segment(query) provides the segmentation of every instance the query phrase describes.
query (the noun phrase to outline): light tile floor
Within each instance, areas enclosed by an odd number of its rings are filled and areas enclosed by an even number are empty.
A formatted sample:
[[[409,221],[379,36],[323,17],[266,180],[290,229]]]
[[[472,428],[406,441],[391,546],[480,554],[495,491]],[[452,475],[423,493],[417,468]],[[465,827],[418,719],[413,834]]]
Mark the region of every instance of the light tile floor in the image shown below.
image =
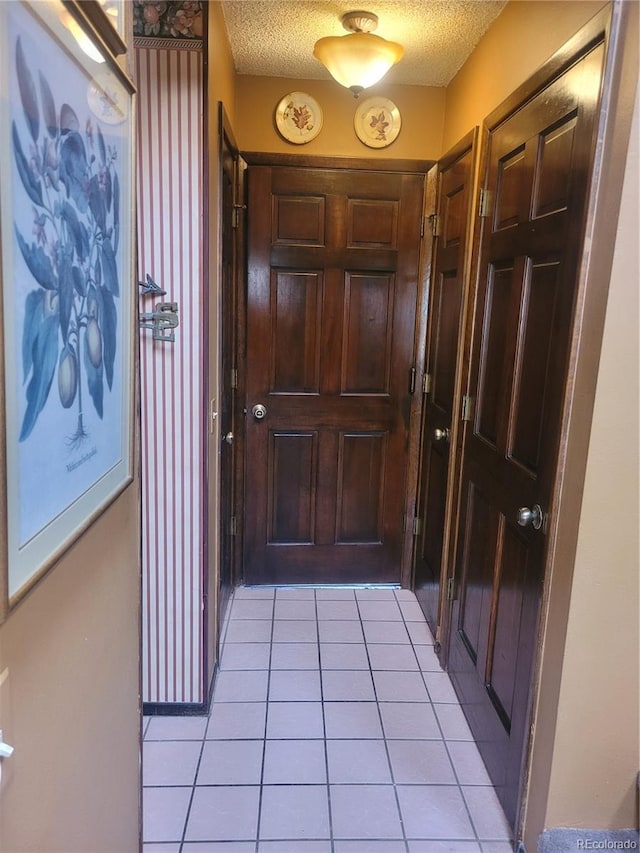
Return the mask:
[[[143,764],[144,804],[144,853],[509,853],[512,849],[508,826],[446,673],[442,672],[433,650],[433,640],[414,596],[410,591],[389,589],[238,588],[224,629],[221,663],[209,717],[145,717]]]

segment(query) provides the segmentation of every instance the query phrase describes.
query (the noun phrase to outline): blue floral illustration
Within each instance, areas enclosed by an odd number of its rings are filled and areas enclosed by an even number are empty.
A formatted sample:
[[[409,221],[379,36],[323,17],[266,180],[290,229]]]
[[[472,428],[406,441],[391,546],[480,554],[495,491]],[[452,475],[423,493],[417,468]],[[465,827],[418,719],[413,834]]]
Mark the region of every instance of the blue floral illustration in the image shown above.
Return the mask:
[[[118,262],[120,193],[116,149],[106,144],[99,125],[90,118],[82,125],[75,108],[64,102],[58,111],[51,89],[41,69],[34,77],[27,62],[20,38],[15,43],[15,68],[26,128],[22,139],[15,121],[12,125],[12,147],[18,174],[33,209],[32,235],[23,234],[14,222],[16,241],[36,287],[26,295],[22,345],[22,363],[27,405],[20,431],[20,442],[28,439],[46,403],[55,379],[60,403],[66,410],[76,405],[78,416],[75,431],[67,440],[70,447],[76,450],[87,436],[82,389],[87,388],[97,416],[103,417],[105,386],[112,390],[117,339]]]

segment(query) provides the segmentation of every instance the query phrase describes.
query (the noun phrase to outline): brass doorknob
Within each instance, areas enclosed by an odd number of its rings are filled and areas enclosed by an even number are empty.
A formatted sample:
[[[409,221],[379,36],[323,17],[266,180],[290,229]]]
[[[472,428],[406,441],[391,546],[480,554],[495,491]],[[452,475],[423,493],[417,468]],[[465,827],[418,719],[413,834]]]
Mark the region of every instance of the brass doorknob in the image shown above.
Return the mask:
[[[224,440],[227,444],[232,445],[234,441],[234,435],[232,431],[228,431],[224,437]]]
[[[434,441],[449,441],[450,431],[448,428],[443,429],[439,428],[435,428],[433,435]]]

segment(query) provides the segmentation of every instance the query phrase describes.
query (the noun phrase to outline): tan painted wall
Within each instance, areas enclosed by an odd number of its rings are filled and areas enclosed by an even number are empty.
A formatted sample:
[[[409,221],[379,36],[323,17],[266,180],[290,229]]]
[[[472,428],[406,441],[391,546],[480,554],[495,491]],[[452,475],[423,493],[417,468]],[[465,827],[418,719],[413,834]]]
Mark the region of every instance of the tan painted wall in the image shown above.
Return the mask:
[[[387,97],[394,101],[401,114],[402,126],[399,136],[390,146],[382,149],[373,149],[363,144],[355,134],[353,122],[358,102],[348,90],[332,81],[314,80],[293,80],[288,78],[237,76],[237,84],[235,128],[241,150],[312,156],[324,156],[389,159],[437,159],[441,152],[445,99],[445,89],[436,87],[394,86],[381,84],[368,90],[361,97],[376,95]],[[295,145],[284,140],[276,131],[274,113],[281,98],[293,91],[303,91],[316,99],[323,111],[323,127],[317,137],[304,145]]]
[[[0,688],[0,726],[7,741],[16,748],[13,757],[4,761],[0,793],[0,850],[11,853],[133,853],[138,849],[139,827],[139,559],[138,483],[130,487],[87,531],[11,613],[0,629],[0,674],[8,668],[8,676]]]
[[[209,74],[208,76],[209,102],[212,107],[219,101],[223,102],[232,125],[235,125],[235,75],[232,55],[226,32],[222,10],[219,2],[209,2],[208,52]]]
[[[443,141],[444,153],[475,125],[481,125],[484,118],[523,82],[605,4],[602,0],[559,0],[516,0],[507,5],[483,37],[472,54],[448,86]]]

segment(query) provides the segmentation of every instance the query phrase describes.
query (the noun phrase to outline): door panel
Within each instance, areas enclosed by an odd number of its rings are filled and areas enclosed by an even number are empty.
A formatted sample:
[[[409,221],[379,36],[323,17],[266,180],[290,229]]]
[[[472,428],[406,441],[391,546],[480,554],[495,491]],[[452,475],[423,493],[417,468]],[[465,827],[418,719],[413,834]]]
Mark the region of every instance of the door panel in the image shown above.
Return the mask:
[[[271,336],[271,350],[272,366],[270,387],[271,393],[319,393],[320,365],[320,326],[322,314],[322,275],[315,272],[274,271],[271,288],[272,323]]]
[[[250,583],[399,582],[404,514],[410,371],[413,355],[423,178],[418,175],[257,166],[249,169],[249,265],[247,315],[247,373],[245,582]],[[257,420],[252,412],[256,403],[266,407],[266,417]]]
[[[533,476],[537,475],[540,459],[540,449],[543,438],[542,429],[548,372],[554,368],[551,362],[551,347],[560,274],[559,260],[550,259],[539,263],[531,263],[526,272],[521,302],[521,313],[526,319],[526,326],[516,358],[514,383],[510,416],[511,427],[508,442],[508,454],[514,462],[518,463]]]
[[[431,404],[445,414],[450,414],[454,392],[456,360],[458,349],[458,337],[463,291],[463,281],[457,271],[449,270],[440,274],[434,288],[434,316],[432,349],[434,370],[431,376]]]
[[[317,470],[318,433],[296,434],[274,432],[269,435],[270,447],[268,457],[272,464],[270,470],[267,516],[269,520],[268,543],[273,544],[310,543],[314,541],[315,523],[315,478]]]
[[[475,134],[470,134],[438,164],[437,214],[440,232],[435,239],[434,260],[429,302],[429,316],[425,373],[429,376],[422,427],[418,506],[420,525],[415,547],[415,591],[433,634],[437,633],[442,596],[444,566],[442,561],[447,515],[447,502],[451,478],[451,436],[455,433],[454,414],[459,354],[462,338],[463,306],[467,277],[470,223],[473,203],[472,187],[475,156]]]
[[[551,506],[576,285],[588,181],[594,149],[594,129],[604,50],[600,45],[575,62],[571,68],[498,124],[488,135],[486,185],[494,205],[483,226],[470,372],[470,394],[476,399],[475,416],[464,437],[459,535],[456,573],[459,589],[452,608],[449,659],[451,677],[508,818],[515,826],[529,715],[530,693],[545,562],[546,526],[519,526],[519,508],[540,505],[546,512]]]
[[[367,275],[347,273],[345,277],[344,312],[344,338],[342,351],[341,394],[389,394],[394,311],[393,307],[394,285],[393,277],[387,274]]]
[[[486,656],[486,641],[488,637],[491,599],[491,581],[490,564],[491,544],[495,539],[498,519],[496,514],[492,512],[490,504],[479,489],[470,482],[467,495],[467,528],[464,543],[464,559],[465,573],[459,597],[459,634],[473,663],[484,660]]]
[[[383,538],[384,479],[385,463],[386,433],[372,433],[356,435],[341,433],[339,438],[338,471],[336,498],[337,518],[336,543],[381,543]]]

